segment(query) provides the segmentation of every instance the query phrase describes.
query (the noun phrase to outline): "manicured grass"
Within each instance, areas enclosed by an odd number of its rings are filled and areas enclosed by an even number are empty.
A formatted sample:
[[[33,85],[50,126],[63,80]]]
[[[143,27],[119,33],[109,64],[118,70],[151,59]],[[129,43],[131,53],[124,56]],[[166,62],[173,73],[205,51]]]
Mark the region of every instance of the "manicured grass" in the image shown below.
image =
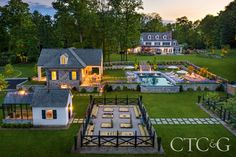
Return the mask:
[[[145,105],[150,116],[150,117],[157,118],[159,117],[164,118],[176,118],[180,117],[185,118],[189,118],[196,117],[194,118],[201,117],[209,117],[208,114],[201,110],[196,104],[198,95],[201,95],[205,92],[187,92],[172,94],[151,94],[147,93],[131,92],[108,92],[110,93],[106,93],[107,97],[115,97],[116,94],[119,97],[126,97],[127,94],[130,97],[137,97],[140,95],[144,96],[143,97],[143,102]]]
[[[31,77],[35,75],[34,69],[36,68],[34,68],[35,64],[34,63],[30,63],[28,64],[15,64],[13,65],[14,69],[14,73],[13,73],[9,75],[4,74],[4,67],[0,67],[0,73],[4,75],[7,78],[22,77]]]
[[[194,54],[195,55],[182,55],[174,56],[176,55],[162,56],[156,56],[157,58],[157,60],[187,60],[199,66],[208,68],[209,71],[214,73],[227,79],[232,80],[236,80],[236,72],[235,74],[236,68],[236,50],[232,50],[229,55],[224,58],[221,59],[206,57]],[[133,61],[134,61],[136,57],[138,61],[146,60],[153,61],[154,56],[146,56],[132,55],[128,55],[128,60]],[[119,61],[120,59],[120,55],[116,54],[112,54],[111,56],[111,60],[114,61]]]
[[[104,70],[104,77],[125,77],[125,70]]]
[[[233,147],[236,143],[236,139],[220,125],[193,125],[195,126],[187,125],[156,125],[155,127],[159,136],[162,137],[162,140],[165,151],[165,156],[170,157],[174,156],[179,157],[196,156],[209,156],[208,154],[216,156],[226,156],[224,157],[232,156],[236,153]],[[86,157],[99,157],[108,156],[131,157],[136,157],[134,156],[143,157],[148,156],[153,157],[160,156],[158,155],[90,155],[74,154],[70,152],[73,145],[73,137],[78,132],[79,126],[78,124],[74,124],[67,130],[56,131],[54,130],[50,131],[10,130],[5,130],[7,131],[0,130],[0,151],[1,157],[36,157],[40,156],[49,157],[73,157],[77,156]],[[160,117],[198,117],[207,117],[207,115],[196,106],[196,96],[203,93],[182,93],[178,94],[143,94],[143,100],[150,115],[161,115]],[[212,150],[207,153],[200,153],[194,150],[194,153],[187,153],[185,149],[182,153],[176,153],[170,149],[169,143],[175,136],[182,137],[200,137],[204,136],[210,138],[217,139],[223,136],[230,138],[231,151],[227,153],[220,153],[216,150]],[[89,103],[89,97],[74,96],[73,102],[74,106],[74,111],[78,115],[75,117],[83,118],[87,108],[87,104]],[[119,97],[123,97],[127,95],[134,97],[136,97],[142,93],[137,92],[111,92],[106,94],[107,96],[112,97],[116,95]],[[0,95],[0,101],[3,98],[4,94]],[[188,144],[184,143],[186,149]],[[186,110],[186,113],[182,113],[182,111]],[[169,98],[170,100],[165,100]]]
[[[29,64],[17,64],[13,65],[15,69],[21,71],[22,72],[21,76],[18,77],[30,77],[35,76],[35,71],[34,73],[35,67],[35,63],[31,63]]]
[[[183,156],[200,157],[198,156],[205,157],[219,157],[223,156],[227,157],[234,156],[236,152],[235,147],[236,142],[236,138],[221,125],[155,125],[155,127],[160,137],[162,137],[163,146],[166,153],[166,156],[178,156],[185,157]],[[205,152],[201,152],[197,150],[195,145],[196,141],[193,141],[192,148],[193,148],[193,152],[188,152],[188,145],[187,141],[183,142],[177,141],[175,145],[174,145],[177,149],[181,149],[182,145],[185,149],[180,153],[181,152],[176,152],[171,149],[170,144],[171,140],[175,137],[192,138],[195,138],[205,137],[209,138],[209,140],[213,139],[215,143],[219,138],[223,137],[227,137],[230,139],[229,143],[225,141],[220,144],[221,148],[225,149],[225,144],[227,144],[231,145],[230,150],[229,152],[224,152],[226,153],[221,152],[215,148],[209,148],[209,151]],[[203,150],[209,147],[209,142],[203,140],[200,142],[200,146]]]

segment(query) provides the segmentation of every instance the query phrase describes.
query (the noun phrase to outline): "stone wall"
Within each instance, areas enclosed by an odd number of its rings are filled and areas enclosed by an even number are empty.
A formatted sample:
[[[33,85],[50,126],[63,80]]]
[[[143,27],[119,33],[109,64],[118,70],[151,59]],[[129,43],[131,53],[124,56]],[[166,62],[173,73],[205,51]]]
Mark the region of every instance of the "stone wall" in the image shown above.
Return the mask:
[[[116,90],[118,88],[120,88],[122,91],[125,86],[127,89],[133,90],[136,90],[138,85],[139,84],[127,84],[123,83],[125,84],[108,84],[113,88],[111,89]]]
[[[144,93],[178,93],[180,90],[180,86],[141,86],[141,92]]]
[[[49,83],[49,87],[52,88],[60,88],[62,84],[63,85],[67,85],[70,87],[68,88],[73,88],[74,87],[79,88],[80,84],[80,81],[78,80],[72,81],[74,80],[50,80]]]
[[[198,83],[200,84],[196,84],[190,83],[192,84],[181,84],[182,88],[183,91],[187,91],[191,89],[191,90],[196,91],[200,90],[202,91],[207,90],[211,91],[215,91],[217,88],[218,86],[219,88],[220,84],[214,83],[207,83],[203,84],[202,82],[202,84]]]

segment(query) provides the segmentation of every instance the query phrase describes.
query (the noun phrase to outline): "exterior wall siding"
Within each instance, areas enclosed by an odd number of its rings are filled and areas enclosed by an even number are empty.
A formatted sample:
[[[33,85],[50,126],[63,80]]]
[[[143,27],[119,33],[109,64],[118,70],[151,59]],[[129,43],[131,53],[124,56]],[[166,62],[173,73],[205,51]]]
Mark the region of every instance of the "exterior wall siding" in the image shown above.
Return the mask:
[[[73,107],[72,100],[72,96],[70,95],[69,94],[67,102],[66,107],[34,107],[32,108],[33,118],[33,125],[36,126],[64,126],[68,125],[69,121],[69,119],[68,110],[70,109],[72,114],[72,108],[68,108],[68,107],[70,103]],[[57,112],[57,119],[52,119],[48,120],[46,119],[42,119],[42,110],[56,110]]]
[[[79,69],[62,70],[59,69],[48,69],[46,72],[48,83],[49,81],[49,86],[55,88],[60,88],[62,84],[63,85],[67,85],[70,88],[76,87],[77,89],[80,85],[81,79],[81,70]],[[51,71],[57,71],[57,80],[51,80]],[[77,80],[72,80],[71,75],[72,70],[77,72]]]

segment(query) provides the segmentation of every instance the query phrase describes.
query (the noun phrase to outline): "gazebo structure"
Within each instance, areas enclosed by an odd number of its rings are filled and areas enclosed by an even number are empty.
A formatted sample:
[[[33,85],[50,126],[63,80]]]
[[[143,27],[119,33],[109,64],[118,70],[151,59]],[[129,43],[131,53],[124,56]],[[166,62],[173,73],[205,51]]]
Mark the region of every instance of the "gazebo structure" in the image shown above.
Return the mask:
[[[8,92],[6,96],[2,105],[3,117],[3,122],[8,123],[32,123],[32,109],[31,104],[33,97],[33,93],[28,93],[22,90],[23,91]]]

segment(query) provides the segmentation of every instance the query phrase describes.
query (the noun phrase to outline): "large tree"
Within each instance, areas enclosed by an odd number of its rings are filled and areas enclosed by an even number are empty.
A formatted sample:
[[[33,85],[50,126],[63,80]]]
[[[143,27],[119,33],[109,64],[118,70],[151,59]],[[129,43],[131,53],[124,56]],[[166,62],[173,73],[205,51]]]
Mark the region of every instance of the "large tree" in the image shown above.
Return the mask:
[[[8,30],[9,36],[8,46],[8,50],[12,55],[13,60],[17,59],[21,62],[34,61],[36,60],[39,53],[38,46],[38,41],[36,37],[36,28],[33,22],[32,23],[32,18],[30,13],[29,11],[29,7],[27,3],[22,2],[22,0],[10,0],[7,5],[1,7],[1,20],[5,25],[4,27]],[[17,56],[17,58],[14,57]]]

